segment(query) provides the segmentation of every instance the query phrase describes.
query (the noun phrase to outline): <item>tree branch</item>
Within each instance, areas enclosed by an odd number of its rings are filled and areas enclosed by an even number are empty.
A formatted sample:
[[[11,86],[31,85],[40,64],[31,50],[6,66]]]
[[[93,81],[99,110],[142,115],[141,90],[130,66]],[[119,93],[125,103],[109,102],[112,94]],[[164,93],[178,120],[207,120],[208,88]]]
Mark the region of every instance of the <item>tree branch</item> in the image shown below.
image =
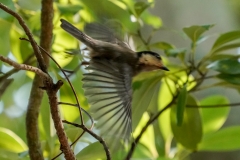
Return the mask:
[[[72,150],[71,149],[69,143],[68,145],[68,140],[65,132],[64,131],[64,130],[61,118],[60,117],[58,106],[58,102],[56,94],[58,90],[63,84],[63,82],[61,81],[59,81],[55,84],[50,84],[52,83],[47,84],[46,88],[48,88],[47,91],[49,101],[51,108],[50,106],[52,118],[54,122],[55,130],[56,128],[56,133],[60,142],[61,146],[61,148],[60,148],[63,152],[66,160],[74,160],[75,158],[75,157]]]
[[[29,152],[31,159],[35,159],[34,157],[38,158],[39,160],[43,160],[43,154],[41,150],[40,140],[39,139],[38,122],[39,112],[41,104],[41,101],[43,97],[43,91],[39,90],[39,86],[43,86],[42,81],[39,76],[35,76],[34,79],[33,83],[29,100],[27,112],[26,117],[27,133],[27,137],[29,149]],[[42,0],[41,24],[41,26],[40,45],[48,51],[50,52],[52,41],[52,33],[53,27],[52,23],[53,17],[53,2],[51,1]],[[49,58],[44,54],[42,54],[44,62],[44,66],[48,66],[49,62]],[[41,155],[38,156],[36,153],[37,150],[41,151]],[[38,62],[41,68],[41,66],[42,62],[37,58]],[[34,135],[32,133],[32,138],[29,133],[33,132],[32,131],[33,129]],[[49,17],[44,19],[43,21],[43,17]],[[39,50],[38,46],[36,46],[38,49]],[[31,41],[30,37],[29,40]],[[38,144],[40,145],[35,145]]]
[[[28,103],[26,115],[26,134],[29,149],[29,153],[30,159],[39,160],[44,160],[44,159],[41,147],[41,143],[39,139],[38,119],[39,114],[39,110],[43,95],[43,90],[39,88],[39,86],[43,86],[42,80],[39,75],[35,75],[35,77],[33,80],[30,96]]]
[[[40,41],[40,45],[46,52],[51,53],[52,38],[53,34],[53,17],[54,13],[53,8],[53,0],[42,0],[41,20],[41,30]],[[49,59],[48,55],[44,54],[42,54],[42,55],[44,59],[46,64],[48,65],[49,63]]]

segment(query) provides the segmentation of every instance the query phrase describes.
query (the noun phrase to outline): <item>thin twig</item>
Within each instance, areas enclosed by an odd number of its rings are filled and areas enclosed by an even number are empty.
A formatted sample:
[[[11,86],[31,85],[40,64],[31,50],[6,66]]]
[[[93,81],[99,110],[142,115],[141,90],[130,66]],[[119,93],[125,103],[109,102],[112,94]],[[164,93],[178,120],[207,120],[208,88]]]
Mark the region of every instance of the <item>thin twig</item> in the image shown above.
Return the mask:
[[[85,125],[81,125],[69,122],[65,120],[63,120],[63,123],[65,123],[81,128],[85,131],[87,132],[96,139],[102,144],[105,151],[107,160],[111,160],[111,157],[110,152],[105,142],[101,137],[96,134],[91,130],[88,129],[88,127],[87,129]]]

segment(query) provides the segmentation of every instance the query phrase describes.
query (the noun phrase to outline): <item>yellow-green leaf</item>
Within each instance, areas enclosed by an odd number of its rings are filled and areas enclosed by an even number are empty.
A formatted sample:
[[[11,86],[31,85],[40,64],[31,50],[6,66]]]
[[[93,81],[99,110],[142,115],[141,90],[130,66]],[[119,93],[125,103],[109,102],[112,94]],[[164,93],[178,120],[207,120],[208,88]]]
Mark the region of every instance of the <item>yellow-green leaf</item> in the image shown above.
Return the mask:
[[[28,149],[27,145],[24,142],[20,137],[10,130],[5,128],[0,128],[0,135],[1,139],[0,144],[0,148],[5,149],[9,151],[18,152],[22,152]]]
[[[201,141],[202,135],[202,126],[200,114],[198,108],[186,108],[184,112],[184,116],[182,125],[180,126],[177,125],[176,112],[177,109],[175,104],[171,109],[171,126],[174,137],[177,141],[177,142],[182,144],[185,147],[192,150],[196,150],[197,148],[198,143]],[[195,99],[191,96],[189,95],[188,97],[187,104],[196,105],[197,105],[197,103]]]

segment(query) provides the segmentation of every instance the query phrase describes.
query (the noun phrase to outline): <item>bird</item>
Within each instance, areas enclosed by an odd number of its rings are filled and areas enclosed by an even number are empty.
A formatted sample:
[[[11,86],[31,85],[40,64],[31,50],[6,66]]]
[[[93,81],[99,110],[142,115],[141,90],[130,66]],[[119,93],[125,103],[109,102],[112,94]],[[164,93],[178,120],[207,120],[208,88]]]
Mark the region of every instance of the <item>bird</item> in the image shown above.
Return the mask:
[[[128,141],[131,136],[132,130],[132,111],[131,106],[133,90],[131,85],[133,77],[142,72],[157,70],[162,70],[169,71],[169,69],[163,64],[161,56],[157,53],[150,51],[142,51],[136,52],[131,49],[128,44],[122,41],[117,37],[105,26],[97,24],[89,24],[83,29],[91,33],[88,35],[78,29],[66,20],[61,19],[61,28],[80,41],[85,44],[89,52],[90,59],[86,68],[89,72],[85,73],[83,80],[82,78],[84,93],[90,106],[93,117],[97,122],[96,125],[103,137],[112,141],[119,140]],[[93,36],[88,36],[92,33]]]

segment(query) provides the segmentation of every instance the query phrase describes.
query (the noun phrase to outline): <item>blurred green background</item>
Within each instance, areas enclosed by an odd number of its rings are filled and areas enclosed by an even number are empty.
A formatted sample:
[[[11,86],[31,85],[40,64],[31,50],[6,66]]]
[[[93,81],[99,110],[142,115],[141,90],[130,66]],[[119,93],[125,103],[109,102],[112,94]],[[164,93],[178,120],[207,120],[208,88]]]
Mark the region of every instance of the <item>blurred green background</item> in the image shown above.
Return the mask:
[[[136,137],[149,118],[165,106],[172,98],[170,88],[174,93],[177,89],[181,92],[184,87],[183,82],[187,79],[193,80],[199,78],[197,72],[186,77],[185,72],[173,73],[190,66],[188,60],[193,44],[197,46],[194,55],[196,63],[200,61],[209,54],[214,44],[221,34],[233,31],[238,35],[228,35],[229,41],[225,42],[223,46],[236,41],[239,44],[240,38],[240,0],[234,0],[147,0],[143,1],[131,0],[105,0],[101,1],[77,0],[55,0],[54,5],[54,35],[52,47],[52,55],[64,69],[73,70],[79,65],[83,57],[78,51],[83,45],[66,33],[60,28],[60,18],[67,19],[80,29],[88,22],[102,21],[105,16],[107,20],[114,19],[122,23],[122,30],[129,35],[129,42],[135,46],[136,51],[150,49],[159,53],[171,71],[167,73],[157,72],[143,74],[137,77],[133,83],[134,90],[133,103],[133,129],[136,129],[133,135]],[[201,120],[191,124],[189,128],[173,132],[175,124],[170,125],[170,121],[173,123],[175,109],[171,110],[171,118],[169,109],[152,125],[148,129],[141,139],[139,146],[134,153],[133,159],[145,159],[168,160],[172,159],[197,160],[235,160],[240,159],[240,115],[240,105],[233,107],[185,110],[185,114],[196,115],[191,121],[199,116]],[[13,68],[0,62],[0,138],[0,159],[28,159],[25,120],[26,110],[33,76],[31,72],[20,71],[6,78],[2,78]],[[197,89],[190,93],[190,90],[197,84],[188,82],[186,91],[189,91],[187,103],[193,104],[210,105],[233,103],[239,103],[239,82],[230,83],[232,76],[228,71],[228,77],[220,78],[220,82],[226,83],[214,86],[219,81],[216,77],[206,80]],[[20,41],[18,37],[26,37],[17,20],[0,9],[0,54],[8,57],[20,63],[24,62],[33,52],[28,42]],[[40,136],[44,157],[50,159],[59,153],[59,145],[50,115],[46,94],[41,107],[39,120]],[[33,34],[35,39],[39,43],[40,29],[40,18],[41,0],[36,0],[27,1],[23,0],[12,1],[8,0],[0,0],[0,2],[22,15]],[[105,153],[93,137],[85,134],[74,147],[74,151],[78,158],[89,160],[105,159]],[[89,109],[81,84],[82,74],[86,71],[82,67],[70,78],[76,90],[83,108]],[[78,109],[67,106],[61,106],[62,118],[75,123],[80,123]],[[73,93],[66,81],[58,94],[60,101],[74,103]],[[215,57],[207,64],[213,64],[222,58],[227,58],[226,53],[233,56],[229,58],[238,58],[240,44],[225,50],[219,57]],[[203,25],[209,25],[209,30],[194,41],[188,38],[196,34],[189,31],[183,31],[183,27],[189,27],[195,25],[199,29],[204,29]],[[81,132],[78,128],[65,125],[66,132],[70,141],[74,141]],[[64,78],[54,63],[50,62],[49,72],[55,81]],[[211,76],[223,72],[222,68],[213,69],[203,66],[202,71]],[[112,159],[122,159],[127,151],[121,156],[118,155]],[[86,124],[90,126],[88,116],[84,117]],[[174,56],[169,54],[171,49],[175,49]],[[150,43],[145,43],[151,34]],[[232,75],[238,78],[239,73]],[[194,132],[193,129],[199,129],[199,132]],[[36,66],[34,59],[31,64]],[[185,134],[189,129],[190,135]],[[189,147],[186,143],[194,144]],[[95,155],[91,154],[94,149]],[[72,53],[67,55],[66,51]],[[200,128],[195,126],[201,124]],[[136,32],[140,31],[141,35]]]

